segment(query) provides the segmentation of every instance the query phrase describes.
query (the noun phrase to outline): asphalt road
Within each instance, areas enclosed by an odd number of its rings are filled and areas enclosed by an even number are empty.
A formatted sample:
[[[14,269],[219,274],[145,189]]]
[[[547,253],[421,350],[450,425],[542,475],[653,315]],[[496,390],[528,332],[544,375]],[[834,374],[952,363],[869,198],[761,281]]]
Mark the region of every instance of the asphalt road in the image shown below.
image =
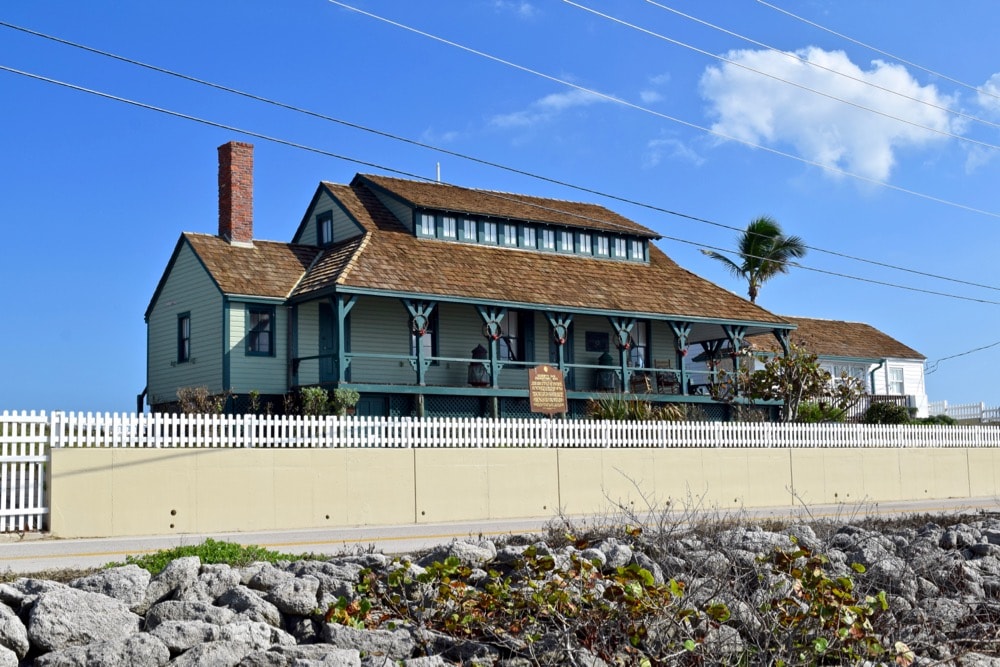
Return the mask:
[[[543,532],[554,520],[550,518],[326,529],[204,534],[164,535],[120,538],[60,539],[42,534],[0,535],[0,572],[31,573],[60,568],[90,568],[124,560],[127,555],[139,555],[173,547],[198,544],[207,538],[257,545],[289,553],[325,553],[333,555],[348,551],[373,549],[388,554],[410,553],[460,539]],[[846,522],[874,515],[885,516],[904,514],[935,514],[948,515],[983,512],[1000,513],[1000,497],[913,501],[860,505],[820,505],[794,508],[786,507],[749,510],[728,513],[729,517],[745,515],[760,518],[834,519]],[[694,514],[725,515],[723,510],[674,512],[671,517],[679,521]],[[569,517],[570,521],[579,524],[593,523],[595,518]]]

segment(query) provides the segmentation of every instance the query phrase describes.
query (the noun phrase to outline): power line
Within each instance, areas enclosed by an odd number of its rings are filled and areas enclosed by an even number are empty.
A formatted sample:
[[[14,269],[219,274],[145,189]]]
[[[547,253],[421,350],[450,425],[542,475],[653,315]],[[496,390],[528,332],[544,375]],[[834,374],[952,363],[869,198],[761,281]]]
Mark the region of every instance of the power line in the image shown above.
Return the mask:
[[[789,159],[833,173],[944,205],[995,218],[1000,218],[1000,213],[988,211],[899,186],[832,166],[726,134],[616,97],[503,59],[492,55],[352,6],[337,0],[327,0],[327,2],[447,45],[544,79],[672,122],[721,138]]]
[[[941,362],[965,356],[992,348],[1000,345],[1000,341],[996,341],[996,342],[959,353],[937,359],[932,362],[925,362],[925,375],[929,375],[938,370],[939,365]]]
[[[642,27],[569,0],[562,0],[564,3],[628,28],[709,57],[785,84],[864,111],[935,134],[995,150],[1000,150],[1000,146],[930,127],[839,97],[752,67],[726,57],[718,55]]]
[[[254,131],[133,100],[1,65],[0,70],[106,99],[174,117],[241,134],[285,146],[314,153],[431,183],[438,182],[432,179],[368,161],[339,154]],[[1000,305],[1000,301],[994,301],[918,288],[810,267],[796,263],[788,264],[806,270],[862,282],[927,294],[992,305]],[[509,196],[493,191],[482,191],[489,196],[586,220],[608,224],[604,221],[575,213],[527,202],[521,198]],[[661,236],[666,239],[685,244],[731,253],[729,249],[715,247],[676,237]]]
[[[763,0],[756,0],[759,4],[823,31],[887,57],[958,85],[988,96],[1000,99],[1000,95],[980,87],[974,86],[957,79],[920,65],[839,32],[826,27]]]
[[[9,28],[129,64],[260,102],[401,142],[498,169],[627,204],[701,223],[742,233],[747,233],[743,229],[733,226],[570,183],[407,138],[247,92],[91,47],[12,24],[0,21],[0,26]],[[998,287],[940,275],[855,256],[840,252],[806,245],[809,250],[881,267],[927,277],[984,289],[1000,291]]]
[[[981,118],[949,107],[936,104],[878,84],[872,81],[860,78],[802,57],[795,53],[783,50],[685,13],[676,9],[652,0],[644,0],[649,4],[666,11],[767,50],[774,52],[801,63],[833,74],[847,79],[928,107],[969,120],[1000,129],[1000,123]]]

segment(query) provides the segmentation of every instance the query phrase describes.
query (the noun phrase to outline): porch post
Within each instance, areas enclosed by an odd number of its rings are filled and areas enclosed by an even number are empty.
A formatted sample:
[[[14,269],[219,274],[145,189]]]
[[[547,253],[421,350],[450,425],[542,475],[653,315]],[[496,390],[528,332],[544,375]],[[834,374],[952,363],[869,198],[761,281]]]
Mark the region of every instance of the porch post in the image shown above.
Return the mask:
[[[565,370],[565,360],[564,347],[568,338],[569,328],[573,319],[573,315],[565,313],[557,313],[546,311],[545,314],[552,330],[553,339],[557,347],[557,366],[560,372],[566,377]]]
[[[346,318],[357,301],[357,295],[340,295],[333,298],[337,324],[337,372],[338,384],[346,382],[349,362],[347,356],[349,341],[346,336]]]
[[[633,318],[627,318],[609,317],[609,320],[614,328],[617,336],[616,343],[620,353],[620,366],[622,377],[622,389],[623,393],[628,393],[630,389],[630,375],[628,369],[628,353],[631,346],[631,332],[637,321]]]
[[[687,322],[673,321],[667,321],[675,337],[676,358],[679,370],[679,378],[681,385],[681,391],[682,395],[688,395],[687,374],[685,360],[687,353],[688,343],[688,339],[691,329],[691,323]]]
[[[790,355],[790,330],[786,329],[772,329],[772,333],[781,347],[784,356],[786,357]]]
[[[747,328],[746,326],[734,325],[727,325],[722,325],[723,330],[726,335],[732,350],[734,366],[734,375],[738,373],[740,368],[740,361],[739,356],[743,346]]]
[[[427,369],[433,361],[425,358],[422,342],[430,323],[430,317],[436,306],[436,302],[414,301],[405,298],[403,302],[410,314],[411,331],[416,337],[415,351],[416,355],[415,369],[417,374],[417,381],[419,386],[426,386],[425,378]],[[418,399],[422,402],[422,396]]]
[[[495,389],[499,387],[499,372],[501,368],[498,359],[498,347],[497,343],[503,334],[502,324],[507,312],[506,308],[475,306],[484,322],[483,332],[488,341],[489,364],[491,380],[491,387]]]

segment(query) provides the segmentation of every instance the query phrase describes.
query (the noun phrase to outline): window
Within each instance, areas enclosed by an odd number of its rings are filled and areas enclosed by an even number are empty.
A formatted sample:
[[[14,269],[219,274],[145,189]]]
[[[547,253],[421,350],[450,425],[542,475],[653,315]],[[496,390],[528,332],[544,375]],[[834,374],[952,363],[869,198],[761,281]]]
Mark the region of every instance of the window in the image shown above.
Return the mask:
[[[468,241],[475,242],[477,237],[476,230],[476,221],[469,219],[462,219],[462,241]]]
[[[645,248],[642,240],[634,239],[631,242],[631,259],[638,261],[645,261]]]
[[[264,356],[274,356],[274,308],[266,306],[247,306],[247,324],[246,351],[247,355]]]
[[[836,386],[843,384],[844,376],[858,380],[867,392],[867,367],[855,364],[832,364],[830,370],[833,385]]]
[[[457,224],[456,218],[448,216],[442,217],[442,225],[441,234],[443,238],[448,238],[452,239],[456,238],[457,228],[456,230]]]
[[[627,257],[627,247],[626,240],[621,237],[615,237],[613,240],[613,257],[623,259]]]
[[[326,245],[332,243],[333,239],[332,220],[332,214],[328,212],[317,216],[317,245]]]
[[[570,231],[561,231],[559,235],[559,250],[563,252],[573,252],[574,248],[573,233]]]
[[[609,241],[608,237],[604,236],[597,236],[596,239],[596,254],[602,256],[609,256]]]
[[[578,233],[578,246],[577,251],[581,254],[591,254],[592,250],[591,243],[591,236],[587,233]]]
[[[497,224],[493,222],[483,222],[483,228],[482,241],[485,243],[489,243],[493,244],[497,243]]]
[[[890,395],[905,395],[904,378],[904,371],[902,367],[890,367],[888,370],[888,374],[887,393]]]
[[[541,233],[541,247],[545,250],[555,250],[555,234],[554,230],[548,229],[543,229]]]
[[[432,237],[435,235],[435,219],[433,215],[424,213],[426,214],[421,214],[420,235]]]
[[[522,247],[531,248],[536,248],[536,231],[534,227],[524,226],[522,229]]]
[[[178,315],[177,320],[177,363],[182,363],[190,361],[191,346],[190,333],[191,335],[190,324],[190,313],[186,312]]]
[[[533,361],[531,334],[533,321],[531,312],[516,311],[512,310],[507,313],[503,323],[501,338],[497,341],[498,347],[498,358],[502,361],[513,361],[528,362]]]
[[[638,368],[643,368],[648,366],[648,352],[649,348],[648,341],[648,322],[640,321],[635,324],[630,335],[631,346],[628,351],[629,365]]]
[[[425,332],[423,336],[418,338],[417,333],[411,333],[410,340],[410,354],[416,357],[418,341],[420,342],[424,359],[429,359],[438,355],[438,312],[436,307],[430,314]]]
[[[502,224],[502,244],[509,246],[517,246],[517,226],[514,224]]]

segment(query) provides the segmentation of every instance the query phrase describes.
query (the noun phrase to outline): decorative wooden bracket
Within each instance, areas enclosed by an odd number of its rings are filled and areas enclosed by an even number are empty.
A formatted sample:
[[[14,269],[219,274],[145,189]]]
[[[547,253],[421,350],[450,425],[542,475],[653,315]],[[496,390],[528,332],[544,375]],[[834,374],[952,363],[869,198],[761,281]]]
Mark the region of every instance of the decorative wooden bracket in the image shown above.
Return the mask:
[[[417,374],[418,385],[422,386],[426,385],[426,371],[432,363],[432,359],[425,359],[422,340],[427,333],[430,322],[430,318],[436,306],[436,302],[416,301],[405,299],[402,301],[410,314],[411,331],[417,338],[417,343],[415,347],[416,359],[411,359],[410,364]]]

